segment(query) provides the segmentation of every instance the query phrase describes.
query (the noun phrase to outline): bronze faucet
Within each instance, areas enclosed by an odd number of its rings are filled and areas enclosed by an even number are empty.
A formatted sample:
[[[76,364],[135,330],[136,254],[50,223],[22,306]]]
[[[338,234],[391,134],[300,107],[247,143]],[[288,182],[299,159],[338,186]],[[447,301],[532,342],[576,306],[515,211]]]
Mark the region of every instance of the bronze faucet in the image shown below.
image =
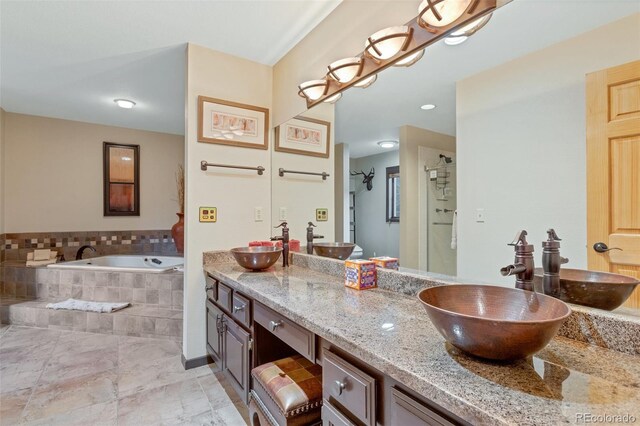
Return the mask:
[[[312,223],[313,222],[308,222],[307,233],[307,254],[313,254],[313,240],[316,239],[320,239],[325,237],[321,235],[315,235],[314,232],[313,228],[317,226]]]
[[[95,253],[97,252],[95,248],[93,246],[87,245],[82,245],[78,250],[76,254],[76,260],[82,260],[84,251],[87,249],[88,249],[94,252]]]
[[[282,227],[282,236],[278,237],[271,237],[270,240],[273,241],[282,241],[283,249],[283,267],[289,267],[289,229],[286,220],[279,225],[273,228]]]
[[[507,245],[514,246],[515,254],[515,260],[513,264],[503,267],[500,271],[503,276],[507,276],[516,275],[516,288],[532,291],[534,291],[533,283],[534,273],[534,257],[533,259],[534,246],[530,244],[526,241],[527,230],[521,230],[516,236],[513,242]]]
[[[560,292],[560,268],[562,264],[568,263],[569,259],[560,256],[560,242],[561,240],[557,235],[554,229],[547,230],[548,240],[542,242],[543,251],[542,260],[544,273],[543,278],[543,293],[554,297],[558,297]]]

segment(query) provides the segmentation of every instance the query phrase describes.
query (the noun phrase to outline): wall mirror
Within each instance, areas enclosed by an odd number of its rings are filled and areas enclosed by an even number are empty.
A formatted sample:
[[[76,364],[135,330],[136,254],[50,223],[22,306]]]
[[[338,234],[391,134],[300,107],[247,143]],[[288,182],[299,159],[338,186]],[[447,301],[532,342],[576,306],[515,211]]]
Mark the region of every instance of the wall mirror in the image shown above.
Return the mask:
[[[104,175],[103,179],[104,185],[104,216],[140,216],[139,163],[139,153],[140,149],[139,145],[130,145],[107,142],[103,142],[103,165]]]
[[[640,278],[639,223],[637,196],[632,190],[633,174],[623,174],[640,164],[640,141],[632,135],[621,140],[612,181],[607,184],[615,200],[628,200],[610,208],[620,212],[604,232],[589,228],[599,215],[613,214],[592,209],[586,182],[591,180],[586,139],[593,99],[587,94],[587,75],[640,60],[640,42],[636,36],[640,16],[636,5],[623,1],[582,3],[578,12],[575,2],[555,2],[544,7],[528,2],[512,2],[496,11],[485,27],[457,45],[440,42],[427,48],[423,58],[409,67],[390,67],[379,74],[376,82],[367,88],[350,88],[335,105],[333,241],[355,241],[363,258],[386,255],[399,258],[402,269],[449,275],[499,285],[514,286],[514,277],[501,277],[499,268],[513,262],[513,248],[508,246],[518,230],[526,229],[535,248],[536,266],[541,266],[542,242],[547,239],[547,229],[554,228],[561,238],[561,254],[571,260],[564,268],[606,270]],[[399,168],[399,220],[388,221],[387,169]],[[636,291],[617,312],[633,315],[640,314],[640,291]],[[297,196],[281,190],[283,183],[273,177],[274,208]],[[592,247],[600,240],[624,250],[597,254]],[[639,86],[628,81],[614,92],[623,99]],[[370,190],[358,172],[377,171]],[[299,191],[313,193],[312,184],[302,185]],[[318,105],[304,114],[320,114]]]

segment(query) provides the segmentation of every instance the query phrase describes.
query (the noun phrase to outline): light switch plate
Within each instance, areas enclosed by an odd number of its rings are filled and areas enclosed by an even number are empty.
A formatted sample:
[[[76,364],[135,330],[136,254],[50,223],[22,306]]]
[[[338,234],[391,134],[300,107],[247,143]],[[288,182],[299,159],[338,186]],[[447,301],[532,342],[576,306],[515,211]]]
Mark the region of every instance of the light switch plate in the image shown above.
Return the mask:
[[[210,223],[217,222],[217,208],[215,207],[200,207],[199,210],[199,221],[205,223]]]
[[[255,207],[254,212],[254,221],[258,222],[262,222],[264,219],[264,209],[261,207]]]
[[[280,207],[279,214],[279,220],[281,220],[282,221],[287,220],[287,208],[285,207]]]
[[[476,222],[480,223],[484,223],[485,221],[485,213],[484,209],[479,208],[477,209],[476,210]]]
[[[328,221],[328,209],[326,208],[320,208],[316,209],[316,221],[320,222],[327,221]]]

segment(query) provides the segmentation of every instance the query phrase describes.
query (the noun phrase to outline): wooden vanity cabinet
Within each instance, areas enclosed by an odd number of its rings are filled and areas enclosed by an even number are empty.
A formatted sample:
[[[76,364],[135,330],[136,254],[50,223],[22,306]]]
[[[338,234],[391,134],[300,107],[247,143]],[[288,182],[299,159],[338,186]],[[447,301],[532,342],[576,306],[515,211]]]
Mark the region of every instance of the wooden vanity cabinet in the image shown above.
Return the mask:
[[[246,331],[231,318],[225,317],[222,324],[223,334],[223,345],[224,349],[223,354],[222,370],[229,379],[231,384],[238,394],[247,404],[249,400],[250,382],[252,338],[250,333]]]
[[[224,315],[222,311],[209,300],[206,301],[206,320],[207,350],[209,354],[217,364],[221,366],[223,342],[222,333],[222,322]]]

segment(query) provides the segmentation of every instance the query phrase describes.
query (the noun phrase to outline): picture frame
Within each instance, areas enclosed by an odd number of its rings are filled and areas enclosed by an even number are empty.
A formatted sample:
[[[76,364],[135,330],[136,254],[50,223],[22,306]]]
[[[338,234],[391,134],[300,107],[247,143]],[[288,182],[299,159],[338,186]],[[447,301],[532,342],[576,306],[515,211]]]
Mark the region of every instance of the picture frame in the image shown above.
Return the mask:
[[[264,150],[268,149],[269,127],[269,110],[266,108],[229,101],[203,96],[198,96],[198,142],[225,145]]]
[[[331,123],[326,121],[310,118],[297,116],[275,128],[275,151],[325,158],[329,158],[330,154],[330,139]]]
[[[140,216],[140,146],[136,145],[107,142],[103,142],[103,216]]]

